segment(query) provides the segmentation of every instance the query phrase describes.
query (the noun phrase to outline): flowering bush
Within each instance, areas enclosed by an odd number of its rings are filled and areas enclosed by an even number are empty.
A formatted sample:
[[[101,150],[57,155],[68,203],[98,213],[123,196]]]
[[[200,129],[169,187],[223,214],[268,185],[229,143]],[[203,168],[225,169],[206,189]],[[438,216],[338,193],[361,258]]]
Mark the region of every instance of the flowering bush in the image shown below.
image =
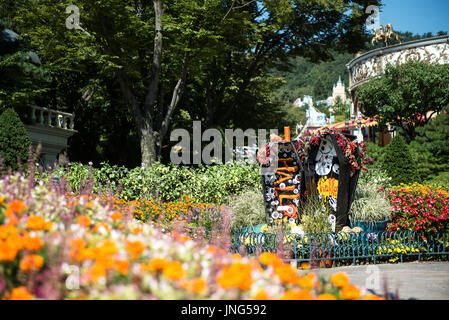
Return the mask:
[[[376,299],[380,297],[364,294],[360,289],[350,284],[345,274],[336,274],[328,280],[316,277],[314,273],[300,275],[292,265],[286,264],[273,253],[264,253],[256,258],[228,254],[230,242],[225,231],[219,241],[212,239],[210,245],[199,239],[192,239],[178,232],[165,233],[157,224],[145,223],[134,218],[132,210],[117,204],[106,203],[99,197],[91,199],[87,197],[67,198],[59,186],[35,186],[33,177],[26,179],[18,173],[0,179],[0,298],[5,299],[227,299]]]
[[[449,188],[428,186],[415,183],[407,185],[403,184],[397,187],[393,187],[388,192],[388,198],[392,205],[392,217],[391,221],[388,225],[388,229],[392,231],[399,230],[403,230],[422,231],[432,233],[449,231]]]

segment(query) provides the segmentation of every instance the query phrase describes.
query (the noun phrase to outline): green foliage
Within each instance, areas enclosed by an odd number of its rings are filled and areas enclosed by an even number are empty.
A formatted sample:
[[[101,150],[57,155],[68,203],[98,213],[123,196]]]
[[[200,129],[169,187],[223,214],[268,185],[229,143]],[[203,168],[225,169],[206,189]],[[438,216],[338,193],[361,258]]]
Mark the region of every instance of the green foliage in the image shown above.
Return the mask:
[[[368,83],[358,88],[357,93],[361,107],[362,112],[369,117],[380,116],[379,124],[382,126],[388,123],[397,126],[403,129],[407,142],[413,141],[416,135],[415,128],[423,125],[427,123],[431,120],[430,114],[440,111],[449,104],[449,65],[432,65],[425,62],[419,62],[409,61],[401,65],[394,66],[390,65],[387,66],[384,73],[381,77],[370,80]]]
[[[20,37],[11,30],[7,29],[8,24],[0,22],[0,113],[10,107],[17,109],[21,106],[30,103],[36,103],[42,94],[46,92],[49,79],[47,71],[31,63],[30,54],[27,47]]]
[[[28,134],[24,126],[16,112],[12,109],[6,109],[0,116],[0,157],[3,161],[3,165],[7,168],[11,167],[13,171],[18,169],[18,157],[22,163],[26,162],[31,144]]]
[[[362,170],[359,179],[359,183],[362,184],[370,184],[372,183],[381,187],[385,188],[389,188],[391,185],[392,178],[388,176],[388,174],[378,166],[379,167],[370,168],[367,172],[363,171]]]
[[[440,186],[449,187],[449,172],[441,172],[436,175],[430,177],[428,181],[427,179],[425,182],[425,184],[436,186]]]
[[[270,73],[278,77],[285,79],[284,83],[272,93],[282,101],[293,103],[297,98],[301,98],[305,95],[309,95],[313,96],[315,101],[323,100],[332,95],[332,87],[340,75],[347,86],[349,79],[349,74],[346,65],[350,60],[354,59],[354,54],[345,52],[339,53],[331,50],[332,59],[329,61],[324,61],[316,63],[309,60],[303,57],[295,57],[288,60],[291,65],[291,68],[277,68],[270,69]],[[400,38],[403,43],[406,42],[435,36],[430,33],[419,35],[414,35],[408,32],[403,33],[399,32]],[[369,41],[363,51],[369,51],[379,47],[383,46],[383,43],[378,43],[373,46]],[[349,115],[345,117],[339,112],[340,117],[337,122],[340,122],[349,119]],[[437,34],[440,35],[446,34],[444,31]]]
[[[91,36],[78,29],[67,30],[65,22],[69,15],[65,10],[69,3],[48,0],[36,1],[23,1],[19,7],[13,0],[4,0],[0,5],[0,14],[15,23],[14,28],[39,56],[47,69],[51,83],[43,87],[46,91],[40,105],[77,113],[77,122],[84,124],[75,128],[80,132],[72,138],[69,156],[71,160],[87,162],[86,155],[97,162],[107,159],[114,163],[126,164],[131,167],[140,164],[136,150],[141,146],[138,126],[141,122],[140,116],[144,115],[146,121],[163,140],[155,148],[164,162],[170,149],[168,137],[159,125],[170,122],[175,127],[186,127],[181,111],[187,112],[191,119],[204,121],[206,127],[273,128],[283,120],[285,113],[273,92],[280,84],[279,79],[266,71],[271,68],[288,68],[289,57],[302,56],[315,61],[330,59],[332,51],[356,53],[369,38],[364,28],[366,0],[339,1],[335,0],[313,1],[249,1],[239,6],[233,1],[220,1],[163,0],[165,11],[161,20],[163,43],[160,63],[153,63],[156,34],[154,4],[159,1],[79,0],[74,3],[80,10],[80,24]],[[186,65],[186,86],[172,115],[167,113],[187,55],[191,58]],[[154,101],[146,105],[151,82],[157,90]],[[155,71],[160,71],[159,78],[155,80]],[[380,1],[375,0],[372,4],[377,5]],[[134,110],[130,105],[135,102]]]
[[[376,164],[376,162],[380,162],[383,154],[384,154],[384,147],[379,146],[377,143],[367,142],[365,144],[366,148],[366,152],[369,156],[373,157],[375,161],[374,164]]]
[[[316,196],[309,196],[306,201],[302,205],[300,211],[302,215],[300,223],[302,226],[305,233],[314,233],[312,234],[321,233],[331,233],[332,229],[331,225],[328,220],[328,215],[322,211],[322,203],[320,199]]]
[[[106,191],[118,193],[118,197],[128,200],[150,198],[171,201],[179,200],[184,195],[193,196],[196,201],[208,203],[225,204],[232,195],[239,194],[249,189],[255,189],[260,187],[260,179],[258,166],[240,163],[213,165],[215,166],[201,166],[196,169],[171,164],[165,165],[158,162],[147,168],[138,167],[129,170],[122,166],[110,165],[102,162],[98,168],[71,162],[67,168],[60,167],[52,175],[56,174],[61,178],[65,178],[72,191],[76,193],[81,192],[93,182],[93,192]],[[44,172],[44,176],[38,178],[47,181],[50,173]]]
[[[372,182],[365,182],[360,181],[357,186],[354,199],[349,213],[352,220],[371,222],[382,221],[386,220],[391,216],[390,209],[390,204],[386,197],[387,196],[386,192],[379,190],[382,185]]]
[[[254,226],[266,223],[266,215],[264,201],[262,193],[259,189],[249,189],[237,195],[231,197],[229,203],[231,210],[231,216],[232,226],[237,228],[248,227]]]
[[[448,143],[449,139],[449,115],[447,110],[443,110],[440,114],[422,128],[417,128],[416,133],[417,133],[416,140],[411,142],[410,146],[415,162],[420,164],[418,167],[419,176],[422,181],[432,179],[441,172],[449,171],[449,147]]]
[[[382,159],[381,166],[384,171],[392,178],[391,183],[393,185],[398,185],[401,183],[408,183],[415,182],[417,178],[416,164],[414,162],[410,152],[409,148],[404,139],[401,135],[396,135],[388,146],[385,147],[385,153]]]

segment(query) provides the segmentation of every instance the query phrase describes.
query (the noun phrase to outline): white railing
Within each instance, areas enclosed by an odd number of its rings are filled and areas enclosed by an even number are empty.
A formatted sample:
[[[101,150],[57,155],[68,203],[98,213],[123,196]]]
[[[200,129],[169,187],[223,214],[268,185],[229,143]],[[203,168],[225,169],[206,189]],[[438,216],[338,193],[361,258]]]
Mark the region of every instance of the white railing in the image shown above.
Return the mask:
[[[31,120],[33,124],[38,124],[53,127],[69,130],[74,130],[74,114],[67,113],[33,105],[29,105],[31,109]]]

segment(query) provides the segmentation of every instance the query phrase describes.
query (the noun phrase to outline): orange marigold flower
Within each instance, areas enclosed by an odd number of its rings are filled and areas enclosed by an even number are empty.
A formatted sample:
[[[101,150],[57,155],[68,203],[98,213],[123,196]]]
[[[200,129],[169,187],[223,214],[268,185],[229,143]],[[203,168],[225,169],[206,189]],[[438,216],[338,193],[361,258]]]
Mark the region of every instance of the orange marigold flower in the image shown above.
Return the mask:
[[[341,272],[336,272],[338,273],[333,274],[330,279],[331,283],[335,286],[341,288],[349,284],[349,279],[347,275],[345,273]]]
[[[132,230],[131,230],[133,234],[137,234],[142,232],[143,230],[143,228],[139,226],[137,227],[132,228]]]
[[[226,289],[235,287],[243,290],[247,290],[251,287],[252,283],[251,270],[251,266],[247,264],[243,263],[235,263],[230,266],[225,266],[222,272],[217,281],[220,286]]]
[[[206,281],[202,278],[193,278],[187,285],[187,290],[193,293],[201,293],[205,291],[206,287]]]
[[[45,228],[46,224],[46,222],[42,217],[38,216],[29,216],[27,222],[27,228],[33,230],[40,230]]]
[[[360,293],[359,289],[356,286],[349,284],[344,286],[343,287],[341,290],[340,297],[344,299],[352,300],[356,299],[360,297]]]
[[[12,247],[5,242],[7,241],[0,240],[0,261],[12,261],[15,259],[18,252],[18,251],[16,248]]]
[[[11,216],[11,214],[15,213],[19,214],[23,211],[27,209],[27,206],[20,200],[14,200],[10,202],[9,203],[7,209],[5,210],[5,214],[7,217]]]
[[[310,289],[314,288],[315,273],[310,273],[306,275],[301,277],[298,277],[295,282],[300,286],[304,288]]]
[[[0,225],[0,239],[6,239],[11,235],[17,235],[18,233],[18,232],[17,228],[13,225]]]
[[[273,253],[267,252],[263,252],[259,257],[259,261],[263,264],[265,265],[274,267],[274,268],[283,264],[283,262]]]
[[[275,268],[275,272],[281,281],[281,282],[288,283],[293,283],[296,281],[297,277],[297,272],[295,268],[294,268],[290,265],[282,264],[284,265],[279,266]]]
[[[315,300],[315,297],[311,294],[309,290],[305,290],[291,289],[289,290],[287,290],[281,298],[281,300]]]
[[[100,278],[105,278],[106,276],[106,271],[104,267],[100,264],[99,263],[95,263],[92,267],[86,269],[86,274],[88,274],[90,279],[95,283],[97,283]]]
[[[123,275],[127,275],[130,263],[126,260],[117,260],[115,263],[115,268],[119,273]]]
[[[113,221],[117,221],[123,218],[123,216],[118,212],[114,211],[112,215],[111,214],[111,218]]]
[[[87,216],[85,215],[81,215],[77,217],[77,223],[85,228],[89,227],[91,223],[91,219]]]
[[[33,297],[24,286],[20,286],[22,287],[14,288],[11,293],[10,300],[33,300]]]
[[[19,264],[19,268],[24,271],[37,271],[41,269],[44,263],[44,260],[42,256],[38,255],[30,254],[31,255],[27,255],[22,258]]]
[[[318,300],[337,300],[337,298],[332,294],[327,293],[323,293],[318,296]]]
[[[261,289],[262,290],[259,290],[256,294],[253,299],[256,300],[267,300],[269,299],[267,293],[266,294],[265,290]]]
[[[163,275],[171,279],[175,280],[179,280],[184,274],[184,272],[183,267],[181,263],[177,261],[171,261],[166,264],[163,270]]]
[[[5,204],[5,200],[4,202],[5,198],[2,196],[0,196],[0,206],[3,206]]]
[[[141,241],[137,240],[135,241],[127,241],[126,247],[126,251],[130,254],[132,259],[134,260],[138,258],[143,251],[144,251],[145,247]]]
[[[154,258],[149,261],[148,266],[149,270],[154,272],[159,271],[164,269],[167,263],[168,262],[164,259],[158,258]]]

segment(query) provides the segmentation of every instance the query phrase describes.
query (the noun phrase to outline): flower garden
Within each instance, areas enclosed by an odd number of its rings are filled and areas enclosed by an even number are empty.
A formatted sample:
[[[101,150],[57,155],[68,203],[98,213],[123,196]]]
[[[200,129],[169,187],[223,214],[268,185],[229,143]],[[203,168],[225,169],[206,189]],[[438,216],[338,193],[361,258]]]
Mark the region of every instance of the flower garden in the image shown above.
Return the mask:
[[[449,187],[415,183],[390,186],[391,178],[380,168],[363,168],[373,162],[363,144],[358,145],[346,136],[326,131],[322,137],[320,133],[307,135],[290,145],[299,150],[297,159],[304,164],[317,147],[332,154],[327,137],[334,134],[334,142],[341,155],[342,174],[334,168],[326,170],[324,157],[315,164],[320,181],[331,181],[337,186],[342,175],[357,179],[344,193],[353,195],[345,212],[337,210],[343,205],[334,189],[330,202],[330,190],[315,195],[308,189],[295,189],[297,194],[268,193],[264,200],[265,184],[260,191],[259,165],[238,162],[227,164],[192,168],[157,163],[147,168],[128,169],[103,163],[98,167],[73,163],[46,170],[29,160],[26,170],[4,172],[0,181],[0,299],[202,299],[227,300],[270,299],[331,300],[384,299],[352,284],[344,273],[338,272],[329,277],[318,276],[315,269],[372,263],[394,263],[417,260],[446,260],[449,255]],[[299,199],[297,219],[287,211],[269,224],[271,206],[276,205],[275,196]],[[299,182],[299,175],[282,174],[292,185],[279,184],[274,190],[291,192]],[[269,163],[274,145],[270,144],[258,154],[261,165]],[[336,228],[335,215],[347,225]],[[278,169],[296,170],[299,166],[287,168],[287,160],[282,160],[286,165]]]
[[[168,223],[175,221],[190,223],[188,215],[207,216],[210,205],[193,203],[191,198],[185,197],[180,202],[157,203],[149,201],[126,202],[104,197],[74,196],[65,194],[59,185],[51,183],[34,186],[34,176],[26,177],[19,173],[3,176],[0,185],[0,294],[3,299],[228,299],[381,299],[352,285],[345,274],[335,274],[329,278],[319,278],[312,272],[300,276],[295,267],[273,253],[265,252],[253,257],[229,253],[231,241],[226,232],[208,238],[197,234],[191,238],[184,233],[180,223]],[[230,227],[225,208],[219,218],[223,227]]]
[[[120,169],[106,166],[96,170],[88,166],[86,179],[73,179],[80,172],[79,168],[46,172],[36,169],[34,174],[10,173],[3,176],[0,185],[0,296],[4,299],[292,299],[383,299],[351,284],[345,274],[337,273],[329,278],[317,276],[313,268],[372,262],[376,263],[448,258],[448,234],[449,191],[447,187],[422,185],[417,183],[397,186],[386,186],[388,179],[367,175],[361,179],[360,185],[374,185],[390,204],[388,226],[383,232],[364,232],[359,226],[347,227],[335,234],[319,225],[319,221],[301,220],[300,224],[283,224],[271,226],[261,222],[265,220],[264,212],[252,212],[246,206],[239,211],[240,202],[203,202],[185,193],[177,198],[168,192],[162,197],[153,197],[144,191],[145,180],[157,177],[143,170],[141,185],[136,184],[127,189],[101,180],[101,173],[107,171],[106,179],[114,178]],[[246,165],[244,170],[235,164],[231,170],[240,172],[234,182],[249,181],[256,176]],[[170,175],[187,175],[174,167],[160,167],[170,184]],[[231,182],[222,192],[232,193],[236,188]],[[208,181],[206,172],[187,173],[200,175],[202,182]],[[239,219],[238,214],[244,215],[247,220]],[[307,269],[301,274],[297,269]],[[133,191],[134,199],[128,197]]]

